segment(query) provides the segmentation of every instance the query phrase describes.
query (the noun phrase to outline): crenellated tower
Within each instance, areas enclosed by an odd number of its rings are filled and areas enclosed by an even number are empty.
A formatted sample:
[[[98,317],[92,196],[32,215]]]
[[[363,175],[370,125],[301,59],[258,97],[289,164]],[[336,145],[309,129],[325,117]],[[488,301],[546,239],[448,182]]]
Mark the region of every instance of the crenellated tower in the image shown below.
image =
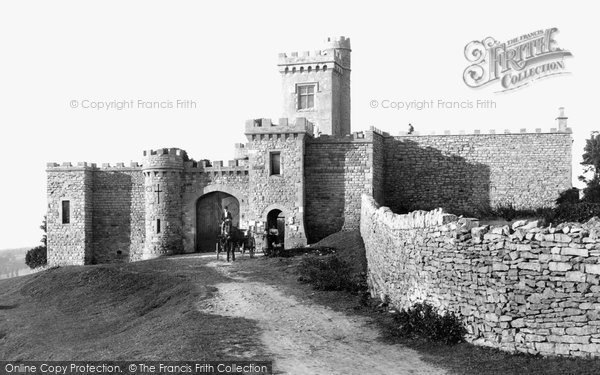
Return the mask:
[[[323,134],[335,136],[343,136],[351,134],[351,105],[350,90],[351,54],[350,39],[342,36],[327,38],[324,49],[313,52],[293,52],[289,54],[280,53],[278,67],[282,76],[283,116],[292,119],[303,117],[315,125],[317,131]]]
[[[144,158],[143,167],[145,194],[145,245],[142,259],[149,259],[164,255],[176,254],[182,252],[183,247],[182,200],[182,176],[184,167],[185,151],[175,148],[161,149],[144,151]]]

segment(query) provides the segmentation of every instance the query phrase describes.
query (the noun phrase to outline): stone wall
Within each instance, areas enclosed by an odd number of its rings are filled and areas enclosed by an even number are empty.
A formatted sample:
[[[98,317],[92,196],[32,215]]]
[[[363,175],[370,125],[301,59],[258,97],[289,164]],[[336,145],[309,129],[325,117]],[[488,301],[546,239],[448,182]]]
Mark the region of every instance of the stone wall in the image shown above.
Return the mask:
[[[569,132],[504,134],[443,135],[392,137],[376,129],[343,137],[313,136],[313,124],[299,117],[293,124],[286,118],[276,125],[267,119],[251,120],[246,124],[247,145],[236,144],[236,159],[227,163],[189,160],[184,150],[174,149],[147,150],[143,168],[135,163],[128,167],[121,163],[114,167],[105,165],[101,168],[83,163],[77,166],[50,164],[48,170],[49,238],[51,258],[58,264],[74,264],[138,260],[171,253],[192,252],[196,250],[196,203],[202,195],[221,190],[237,198],[240,205],[240,225],[245,228],[256,225],[259,229],[271,210],[281,210],[285,218],[286,248],[317,241],[336,231],[358,229],[360,220],[360,195],[367,194],[396,211],[439,206],[458,213],[473,212],[500,204],[513,204],[518,208],[532,208],[551,205],[561,191],[571,187],[571,137]],[[67,226],[59,222],[61,200],[72,199],[73,223]],[[281,174],[270,173],[269,157],[274,151],[281,154]]]
[[[518,208],[534,208],[552,206],[559,193],[571,187],[571,134],[567,132],[540,133],[501,134],[437,135],[386,137],[385,142],[385,204],[397,212],[404,212],[416,209],[429,209],[440,207],[458,213],[474,213],[481,209],[511,203]]]
[[[361,234],[365,243],[368,266],[368,281],[371,292],[383,299],[387,297],[397,308],[406,308],[417,302],[426,301],[443,309],[455,312],[466,325],[468,332],[468,340],[476,344],[490,346],[505,350],[547,355],[600,356],[600,222],[553,228],[539,228],[536,222],[517,221],[511,226],[496,227],[478,226],[478,222],[471,219],[460,219],[441,210],[413,212],[405,215],[394,214],[386,207],[379,207],[371,197],[363,196],[361,214]]]
[[[128,167],[121,163],[114,167],[106,164],[100,169],[95,164],[79,163],[76,167],[67,162],[61,165],[49,162],[48,169],[48,261],[50,265],[77,265],[138,260],[143,249],[145,237],[144,228],[144,179],[140,167],[135,163]],[[71,207],[71,223],[62,224],[62,200],[69,200]]]
[[[305,180],[306,208],[305,221],[309,242],[314,243],[331,234],[343,230],[358,229],[360,218],[360,200],[361,194],[373,194],[373,132],[356,133],[351,136],[340,138],[325,136],[307,140],[305,158]]]
[[[372,149],[373,147],[373,190],[372,195],[376,202],[380,203],[384,203],[385,191],[385,138],[384,133],[374,128],[371,128],[373,144]]]
[[[305,138],[313,135],[313,125],[304,118],[297,118],[293,124],[286,118],[280,119],[279,124],[273,124],[270,119],[247,120],[245,133],[248,140],[246,147],[249,159],[249,182],[248,186],[249,216],[258,221],[267,222],[267,215],[273,210],[281,210],[285,216],[285,247],[290,248],[306,245],[306,238],[304,226],[304,188],[305,184],[304,175]],[[271,174],[270,161],[270,155],[275,152],[280,152],[281,174]]]
[[[120,166],[102,168],[93,172],[92,224],[93,232],[93,263],[126,262],[132,260],[139,260],[144,249],[145,233],[144,176],[140,167],[135,163],[129,167]]]
[[[206,194],[219,191],[232,195],[238,200],[240,210],[239,215],[240,228],[248,228],[251,217],[247,215],[249,210],[248,199],[249,173],[248,168],[248,160],[231,160],[224,166],[222,162],[214,161],[209,166],[205,163],[186,162],[183,178],[183,211],[182,215],[183,225],[183,248],[185,253],[191,253],[196,251],[196,234],[197,230],[196,223],[197,218],[196,205],[199,199]]]
[[[92,236],[92,193],[93,167],[83,163],[73,167],[70,163],[57,164],[49,163],[47,167],[47,199],[48,203],[47,216],[47,254],[48,264],[52,266],[61,265],[80,265],[89,264],[93,259]],[[63,223],[62,201],[69,201],[70,207],[70,223]]]

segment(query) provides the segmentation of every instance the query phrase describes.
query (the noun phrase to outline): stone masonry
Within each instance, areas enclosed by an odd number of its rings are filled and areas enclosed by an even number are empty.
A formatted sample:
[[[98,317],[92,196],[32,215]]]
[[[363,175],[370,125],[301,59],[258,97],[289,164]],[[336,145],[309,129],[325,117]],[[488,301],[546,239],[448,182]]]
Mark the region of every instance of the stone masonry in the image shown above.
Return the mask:
[[[373,186],[374,152],[373,139],[381,137],[377,134],[371,131],[364,133],[356,133],[351,136],[343,137],[337,137],[323,136],[309,140],[306,145],[305,163],[306,195],[306,223],[310,242],[315,242],[330,234],[343,230],[357,229],[359,224],[360,200],[361,193],[373,194]]]
[[[533,133],[523,133],[481,134],[465,134],[385,137],[385,204],[397,212],[441,207],[455,213],[475,213],[481,208],[512,205],[516,208],[526,208],[550,206],[559,193],[571,186],[571,149],[572,139],[568,128],[543,132],[540,128]]]
[[[371,197],[364,195],[362,199],[361,234],[365,243],[368,266],[368,282],[372,294],[383,299],[389,298],[394,306],[401,309],[425,301],[457,314],[467,326],[469,340],[476,344],[495,347],[503,350],[545,355],[600,356],[600,220],[592,221],[584,225],[566,224],[554,228],[538,227],[537,222],[518,221],[509,226],[479,226],[478,220],[458,218],[439,209],[431,211],[416,211],[403,215],[394,214],[388,207],[379,207]]]
[[[165,255],[213,250],[203,243],[214,230],[219,210],[202,205],[211,196],[225,196],[239,210],[234,220],[241,228],[264,232],[270,216],[283,223],[285,248],[290,248],[317,241],[336,231],[358,229],[361,222],[361,195],[366,194],[397,211],[439,207],[461,213],[508,202],[523,208],[551,206],[560,191],[571,188],[571,136],[564,114],[560,115],[558,129],[512,134],[460,134],[393,136],[374,128],[361,132],[351,132],[350,94],[351,50],[349,37],[327,38],[324,48],[316,52],[281,54],[277,68],[282,80],[285,117],[278,120],[252,119],[246,122],[244,131],[247,143],[235,145],[234,159],[227,162],[191,159],[186,151],[176,148],[162,148],[144,151],[140,163],[96,166],[88,163],[48,163],[48,256],[50,265],[86,264],[135,261]]]
[[[318,132],[335,136],[341,136],[350,135],[351,129],[350,91],[351,55],[350,39],[342,36],[338,38],[327,38],[324,49],[311,52],[307,51],[300,53],[296,52],[280,54],[278,66],[282,79],[283,107],[283,115],[290,118],[303,117],[317,126]],[[316,94],[314,98],[314,106],[310,108],[304,108],[298,104],[302,95],[300,90],[301,86],[311,86]]]
[[[284,213],[286,222],[285,239],[286,247],[297,247],[306,245],[306,236],[304,228],[304,156],[305,138],[312,136],[313,125],[304,118],[298,118],[294,124],[288,123],[288,119],[280,119],[279,125],[273,125],[270,119],[250,120],[246,123],[246,135],[248,139],[249,161],[251,171],[248,188],[249,196],[249,215],[257,221],[266,222],[268,213],[273,210],[279,210]],[[281,154],[281,174],[272,174],[269,166],[270,154],[276,152]]]

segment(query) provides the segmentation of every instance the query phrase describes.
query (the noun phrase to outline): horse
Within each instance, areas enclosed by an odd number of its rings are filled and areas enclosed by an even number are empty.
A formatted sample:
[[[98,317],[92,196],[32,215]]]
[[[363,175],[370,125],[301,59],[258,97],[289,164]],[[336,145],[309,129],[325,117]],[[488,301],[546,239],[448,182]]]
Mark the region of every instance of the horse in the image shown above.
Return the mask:
[[[217,252],[217,258],[218,260],[220,251],[227,251],[227,260],[229,263],[231,255],[232,261],[235,261],[235,250],[239,248],[245,244],[246,239],[243,232],[239,229],[232,225],[231,221],[225,221],[221,227],[221,232],[218,237]]]

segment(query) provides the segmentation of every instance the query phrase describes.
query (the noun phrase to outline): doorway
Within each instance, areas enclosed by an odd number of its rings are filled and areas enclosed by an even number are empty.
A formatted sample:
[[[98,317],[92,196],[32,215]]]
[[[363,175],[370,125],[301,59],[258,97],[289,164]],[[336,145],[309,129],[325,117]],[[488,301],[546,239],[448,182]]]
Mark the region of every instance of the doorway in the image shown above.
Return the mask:
[[[223,209],[227,207],[233,218],[233,225],[239,228],[239,220],[240,216],[238,199],[231,195],[223,192],[218,191],[206,194],[200,197],[196,203],[196,252],[206,252],[215,251],[215,247],[217,242],[217,237],[220,231],[221,218],[223,214]]]
[[[268,247],[272,248],[274,242],[282,246],[280,247],[285,248],[284,244],[285,236],[285,217],[282,211],[277,209],[274,209],[269,212],[267,216],[267,225],[269,236],[268,243]]]

